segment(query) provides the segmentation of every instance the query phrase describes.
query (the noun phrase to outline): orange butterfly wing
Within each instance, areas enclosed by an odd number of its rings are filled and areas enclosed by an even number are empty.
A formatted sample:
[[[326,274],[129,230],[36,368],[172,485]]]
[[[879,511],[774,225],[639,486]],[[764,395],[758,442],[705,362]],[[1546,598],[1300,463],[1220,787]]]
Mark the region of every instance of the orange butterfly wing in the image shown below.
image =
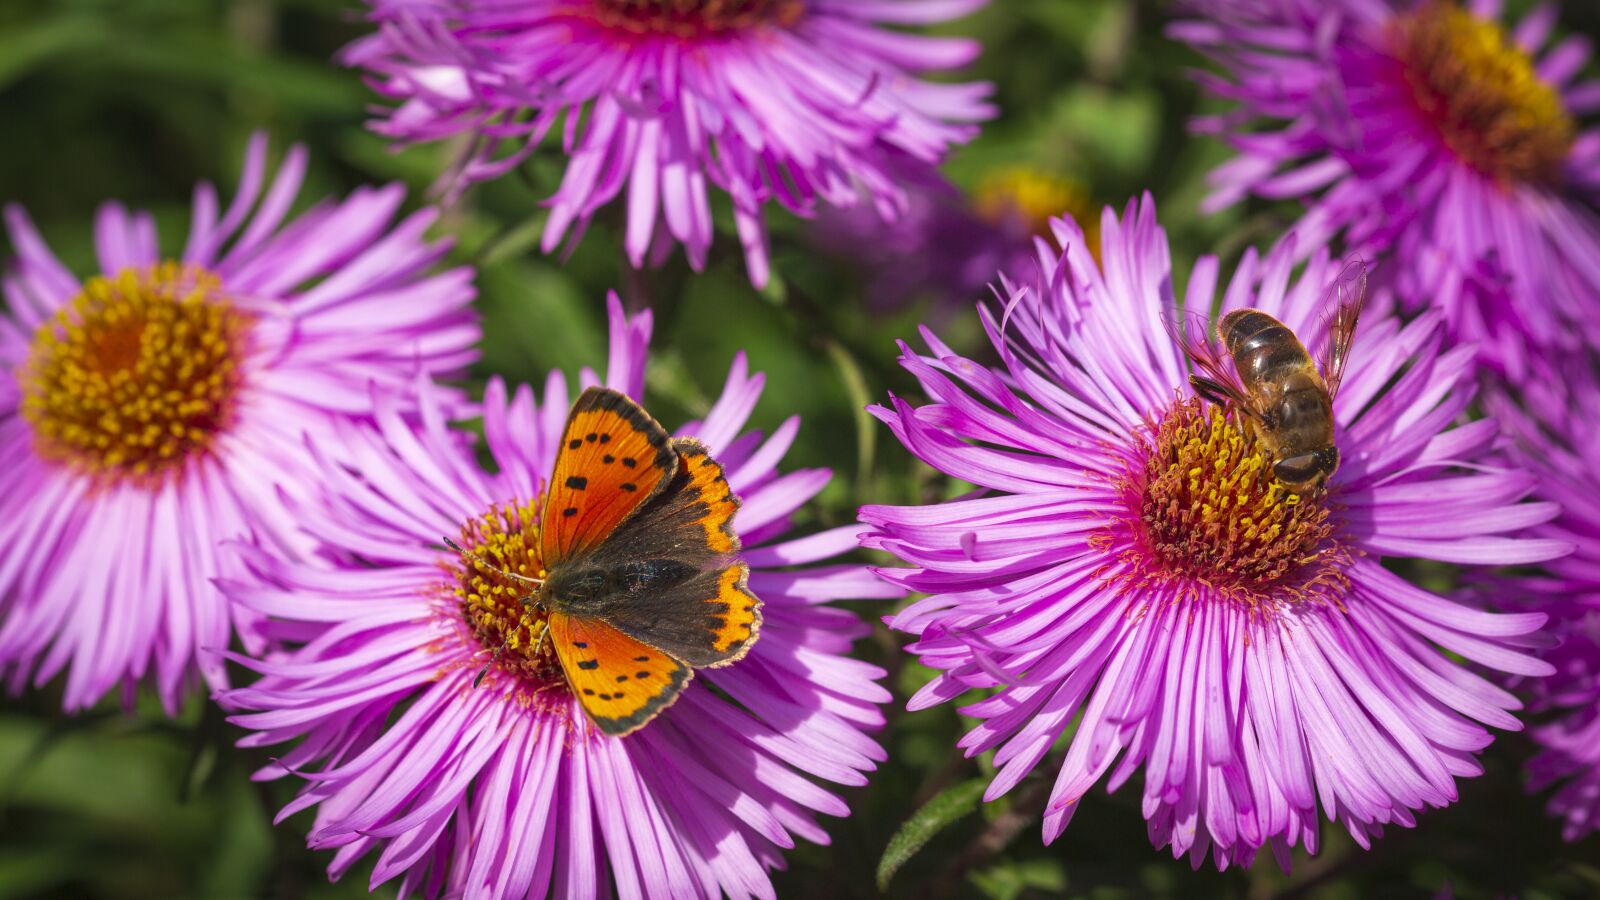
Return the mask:
[[[689,488],[698,492],[698,501],[703,513],[696,522],[703,530],[708,548],[720,555],[732,555],[740,550],[740,543],[730,524],[740,505],[725,477],[723,467],[710,457],[705,447],[697,441],[681,439],[673,442],[689,477]],[[742,657],[754,640],[761,622],[759,600],[747,590],[748,566],[742,562],[736,562],[717,573],[714,594],[705,599],[707,620],[713,631],[712,650],[726,656],[711,665],[723,665]]]
[[[550,640],[573,692],[596,725],[607,735],[624,736],[643,726],[674,701],[692,677],[692,670],[671,656],[626,635],[607,623],[551,612],[548,622]]]
[[[659,490],[675,473],[679,462],[668,432],[637,404],[620,392],[592,386],[577,399],[569,415],[549,485],[540,527],[541,560],[548,571],[572,556],[593,550]]]
[[[711,458],[703,445],[690,438],[672,442],[681,460],[672,481],[640,514],[624,523],[587,561],[601,568],[615,570],[640,560],[673,560],[692,567],[692,575],[656,585],[629,598],[628,603],[607,609],[606,620],[629,636],[656,647],[697,668],[725,665],[741,658],[756,638],[761,620],[759,600],[747,589],[748,567],[736,557],[741,545],[730,523],[740,504],[728,485],[721,465]]]

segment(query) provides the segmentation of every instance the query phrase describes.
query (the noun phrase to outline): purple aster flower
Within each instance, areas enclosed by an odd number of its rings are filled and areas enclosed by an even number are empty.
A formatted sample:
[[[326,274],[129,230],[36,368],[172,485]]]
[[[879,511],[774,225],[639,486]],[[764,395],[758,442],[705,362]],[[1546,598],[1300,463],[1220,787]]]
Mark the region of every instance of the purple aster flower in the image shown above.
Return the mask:
[[[1558,7],[1544,3],[1514,25],[1503,22],[1500,0],[1368,0],[1253,2],[1245,0],[1187,0],[1207,18],[1181,23],[1174,31],[1217,60],[1229,74],[1203,78],[1215,94],[1238,104],[1235,110],[1198,121],[1199,130],[1222,134],[1240,155],[1214,172],[1213,209],[1249,196],[1303,199],[1308,209],[1298,228],[1304,247],[1319,246],[1340,234],[1367,256],[1390,253],[1378,271],[1411,307],[1440,305],[1454,334],[1481,343],[1482,360],[1518,379],[1526,375],[1531,348],[1600,344],[1600,220],[1586,204],[1600,198],[1600,132],[1579,121],[1600,108],[1600,81],[1581,78],[1590,48],[1583,38],[1552,39]]]
[[[462,183],[493,178],[522,163],[561,121],[560,149],[569,159],[543,235],[546,252],[580,236],[594,215],[627,190],[625,248],[635,267],[660,258],[681,242],[694,269],[703,268],[714,233],[708,187],[727,192],[753,284],[764,287],[769,275],[763,207],[773,201],[802,216],[812,215],[819,201],[844,207],[857,202],[859,188],[880,216],[892,220],[907,204],[895,171],[911,163],[929,167],[976,133],[971,123],[990,117],[986,84],[929,83],[916,73],[959,68],[978,54],[975,41],[887,30],[883,25],[928,25],[952,20],[984,5],[987,0],[715,0],[371,0],[379,31],[347,48],[343,60],[371,71],[375,90],[398,103],[376,127],[384,135],[409,143],[468,133],[473,140],[458,173]]]
[[[1512,450],[1518,462],[1540,477],[1538,495],[1562,503],[1561,517],[1536,529],[1539,534],[1576,545],[1574,555],[1546,564],[1546,574],[1500,582],[1498,587],[1534,592],[1540,597],[1539,608],[1548,612],[1561,644],[1543,654],[1556,673],[1534,685],[1535,711],[1548,714],[1546,723],[1532,729],[1533,740],[1543,749],[1529,764],[1533,790],[1559,785],[1549,803],[1551,813],[1564,819],[1564,836],[1571,841],[1600,830],[1600,491],[1595,474],[1600,472],[1600,447],[1590,437],[1594,422],[1600,421],[1600,377],[1588,364],[1573,364],[1553,377],[1532,379],[1512,396],[1500,391],[1490,393],[1487,406],[1515,437]]]
[[[987,294],[997,271],[1024,278],[1034,268],[1033,243],[1036,236],[1048,233],[1049,219],[1064,215],[1089,222],[1094,208],[1084,186],[1069,178],[1030,165],[1001,167],[986,174],[970,198],[942,180],[923,181],[910,191],[908,212],[893,223],[886,223],[861,205],[820,215],[812,232],[817,246],[837,256],[853,260],[872,274],[867,293],[870,303],[879,310],[899,309],[918,297],[929,296],[937,300],[936,312],[948,312]],[[1090,224],[1088,242],[1092,252],[1098,254],[1098,236]]]
[[[232,595],[304,645],[280,657],[247,664],[263,673],[259,682],[221,696],[253,747],[303,739],[259,778],[297,774],[308,786],[279,816],[317,806],[310,846],[337,850],[329,871],[336,879],[367,853],[379,851],[371,884],[402,878],[401,893],[476,897],[591,896],[613,889],[622,896],[773,896],[765,870],[779,865],[795,837],[826,843],[814,814],[845,815],[846,804],[816,781],[859,786],[885,753],[866,733],[882,725],[882,670],[846,656],[867,627],[832,599],[900,596],[862,565],[819,563],[855,547],[860,525],[794,537],[790,516],[830,480],[827,470],[776,471],[799,426],[792,417],[769,436],[743,429],[764,385],[739,356],[707,417],[680,429],[710,446],[744,504],[736,517],[753,592],[763,600],[761,635],[747,656],[728,668],[701,670],[673,705],[627,738],[603,736],[570,693],[548,643],[534,639],[517,597],[524,587],[441,549],[441,534],[530,574],[539,572],[536,513],[569,410],[569,388],[559,372],[549,376],[540,403],[526,386],[509,397],[503,383],[491,380],[483,408],[484,434],[495,472],[479,468],[473,446],[445,425],[443,412],[425,403],[421,425],[407,425],[381,401],[377,427],[345,428],[338,445],[355,449],[353,468],[324,461],[320,503],[300,516],[335,567],[309,565],[246,547],[245,576],[224,586]],[[607,386],[639,396],[651,327],[649,313],[627,320],[613,295]]]
[[[0,448],[0,667],[13,693],[66,671],[63,704],[80,711],[120,684],[127,697],[148,676],[171,713],[199,674],[214,687],[226,684],[222,660],[198,650],[227,648],[235,630],[252,653],[263,648],[258,614],[229,604],[210,582],[220,573],[217,543],[249,533],[289,554],[306,545],[273,485],[297,494],[310,476],[302,434],[331,443],[339,422],[370,413],[369,386],[395,390],[402,410],[417,373],[453,373],[474,361],[479,334],[469,269],[430,274],[447,245],[422,238],[436,213],[425,210],[394,222],[404,196],[401,186],[367,189],[288,218],[307,166],[303,148],[292,148],[267,187],[266,138],[258,134],[249,145],[238,195],[224,212],[211,185],[196,188],[190,233],[180,253],[160,249],[152,216],[111,203],[100,208],[94,228],[100,272],[81,280],[57,261],[20,207],[4,210],[16,262],[2,282],[11,315],[0,318]]]
[[[909,565],[880,572],[894,584],[929,595],[897,613],[890,624],[918,636],[911,650],[939,673],[908,705],[917,710],[984,690],[963,712],[981,720],[959,743],[971,755],[993,751],[997,773],[985,796],[996,799],[1033,771],[1064,738],[1043,823],[1047,843],[1061,835],[1082,796],[1103,778],[1113,791],[1143,769],[1143,809],[1153,843],[1200,865],[1209,849],[1219,867],[1248,863],[1267,845],[1285,866],[1292,846],[1317,851],[1319,809],[1365,846],[1388,822],[1411,826],[1417,810],[1454,801],[1455,779],[1480,773],[1475,754],[1491,740],[1485,726],[1516,730],[1516,699],[1447,654],[1503,671],[1539,676],[1550,668],[1530,653],[1544,614],[1496,615],[1429,593],[1383,567],[1382,557],[1407,556],[1466,564],[1519,564],[1546,560],[1569,549],[1561,540],[1525,538],[1518,531],[1555,515],[1553,503],[1521,503],[1534,479],[1484,460],[1497,431],[1491,421],[1457,424],[1473,396],[1473,348],[1446,349],[1437,312],[1408,323],[1368,315],[1362,322],[1333,409],[1343,463],[1326,488],[1293,495],[1266,472],[1272,461],[1232,416],[1190,395],[1185,358],[1161,320],[1174,305],[1168,244],[1148,196],[1119,219],[1109,209],[1101,219],[1103,265],[1097,265],[1070,219],[1052,223],[1060,255],[1041,244],[1036,280],[1020,288],[1005,279],[1006,312],[984,320],[1003,365],[994,369],[957,356],[925,329],[928,355],[906,350],[902,360],[932,399],[920,408],[898,398],[876,412],[915,456],[979,490],[967,499],[920,507],[865,506],[866,545],[890,552]],[[1295,280],[1292,236],[1263,258],[1248,252],[1223,295],[1222,309],[1254,307],[1282,320],[1316,353],[1328,334],[1324,296],[1338,269],[1319,248]],[[1189,275],[1185,306],[1210,311],[1218,282],[1217,261],[1204,257]]]

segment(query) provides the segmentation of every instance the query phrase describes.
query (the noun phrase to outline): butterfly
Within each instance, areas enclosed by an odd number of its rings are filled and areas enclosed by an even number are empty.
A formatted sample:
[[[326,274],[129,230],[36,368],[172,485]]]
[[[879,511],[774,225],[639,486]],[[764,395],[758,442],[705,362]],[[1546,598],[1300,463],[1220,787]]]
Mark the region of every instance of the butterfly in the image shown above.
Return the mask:
[[[545,572],[540,580],[502,573],[537,587],[522,601],[547,617],[545,632],[570,688],[593,723],[606,735],[623,736],[644,726],[677,699],[697,669],[725,666],[742,658],[756,641],[761,623],[760,601],[748,588],[748,567],[738,556],[741,544],[730,523],[739,506],[720,465],[697,439],[673,437],[637,403],[616,390],[592,386],[581,394],[570,410],[540,513],[539,550]]]

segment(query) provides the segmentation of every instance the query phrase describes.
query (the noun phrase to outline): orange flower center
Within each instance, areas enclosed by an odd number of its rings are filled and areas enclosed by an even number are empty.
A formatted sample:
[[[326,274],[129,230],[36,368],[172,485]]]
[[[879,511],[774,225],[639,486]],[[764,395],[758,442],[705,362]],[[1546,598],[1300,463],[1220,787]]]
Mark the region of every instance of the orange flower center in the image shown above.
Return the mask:
[[[546,575],[539,554],[538,513],[542,500],[526,504],[508,503],[497,505],[462,527],[458,542],[466,552],[459,556],[454,572],[454,592],[462,616],[486,651],[483,661],[502,671],[509,672],[533,689],[565,688],[566,682],[550,641],[546,638],[547,616],[529,602],[537,587],[504,573],[510,572],[528,579],[541,579]]]
[[[1324,489],[1306,497],[1288,492],[1271,473],[1270,460],[1233,419],[1195,399],[1180,400],[1158,421],[1136,436],[1140,462],[1120,480],[1130,514],[1118,521],[1136,540],[1119,554],[1133,588],[1169,584],[1203,585],[1265,614],[1290,603],[1342,594],[1349,555],[1336,540]],[[1095,537],[1099,549],[1110,549],[1115,542],[1109,529]]]
[[[1100,260],[1100,216],[1088,192],[1077,182],[1031,166],[1012,166],[994,170],[985,176],[974,193],[974,208],[979,218],[995,226],[1015,225],[1031,235],[1049,234],[1049,219],[1066,215],[1072,217],[1083,231],[1088,248],[1096,261]]]
[[[741,31],[768,24],[790,27],[796,24],[805,12],[805,0],[593,0],[595,17],[604,25],[640,34],[662,34],[685,38],[695,38]]]
[[[216,275],[168,261],[158,265],[90,279],[80,293],[37,329],[27,360],[19,372],[23,416],[31,425],[38,454],[100,479],[157,481],[180,471],[188,460],[206,452],[232,421],[241,380],[240,364],[248,345],[253,319],[229,302]]]
[[[1539,77],[1531,57],[1507,37],[1500,25],[1477,17],[1447,0],[1436,0],[1397,20],[1393,32],[1407,77],[1422,113],[1436,124],[1445,143],[1466,163],[1503,183],[1549,184],[1558,181],[1575,137],[1575,125],[1556,89]]]

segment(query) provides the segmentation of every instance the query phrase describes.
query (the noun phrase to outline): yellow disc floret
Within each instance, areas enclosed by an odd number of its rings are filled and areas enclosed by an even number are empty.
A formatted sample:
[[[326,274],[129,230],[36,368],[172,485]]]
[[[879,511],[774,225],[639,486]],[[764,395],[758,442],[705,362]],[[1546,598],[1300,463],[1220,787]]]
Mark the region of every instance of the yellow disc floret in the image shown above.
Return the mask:
[[[1438,127],[1445,143],[1466,163],[1503,183],[1550,183],[1558,181],[1575,137],[1575,125],[1555,87],[1541,79],[1530,55],[1514,43],[1499,24],[1478,17],[1447,0],[1436,0],[1397,20],[1394,33],[1399,55],[1421,112]]]
[[[1119,520],[1117,532],[1133,540],[1120,555],[1132,585],[1180,584],[1199,585],[1267,613],[1290,603],[1339,594],[1349,556],[1336,540],[1324,488],[1311,495],[1292,494],[1271,474],[1270,461],[1253,439],[1221,410],[1191,399],[1179,402],[1137,436],[1137,461],[1121,481],[1131,514]],[[1108,550],[1114,543],[1110,531],[1098,537],[1097,545]]]
[[[501,669],[521,676],[524,685],[540,689],[566,684],[550,641],[546,639],[547,615],[525,601],[536,590],[530,583],[503,574],[509,572],[527,579],[542,579],[545,575],[539,553],[538,503],[497,505],[462,528],[459,542],[466,552],[456,562],[454,592],[461,614],[474,634]]]
[[[28,358],[19,372],[22,414],[31,426],[37,453],[99,479],[155,481],[181,471],[185,463],[211,449],[214,439],[231,424],[253,319],[228,301],[215,274],[169,262],[146,268],[129,268],[113,276],[89,279],[82,291],[37,329]]]

